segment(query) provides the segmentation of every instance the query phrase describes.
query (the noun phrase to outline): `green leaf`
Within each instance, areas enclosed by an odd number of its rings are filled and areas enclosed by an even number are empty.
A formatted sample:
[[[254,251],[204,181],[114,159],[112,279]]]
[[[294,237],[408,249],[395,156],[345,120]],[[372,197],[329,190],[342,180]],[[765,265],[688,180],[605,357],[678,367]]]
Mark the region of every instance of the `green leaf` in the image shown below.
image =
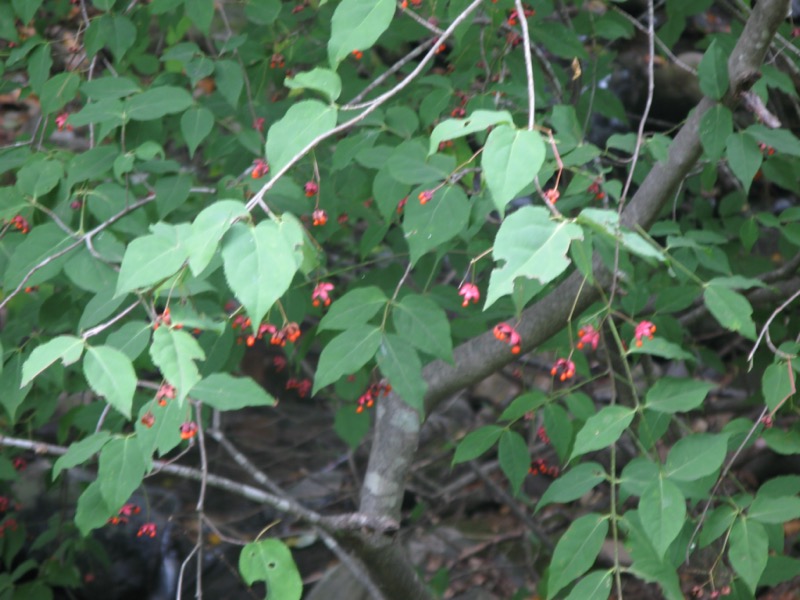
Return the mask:
[[[77,127],[83,126],[92,123],[101,123],[111,128],[127,123],[128,119],[123,103],[117,99],[103,99],[96,102],[88,103],[77,113],[70,115],[69,119],[69,123]]]
[[[48,115],[57,111],[64,107],[65,104],[73,99],[78,91],[78,87],[81,81],[77,74],[73,73],[59,73],[46,81],[42,87],[41,104],[43,115]]]
[[[773,587],[790,580],[800,575],[800,560],[792,557],[779,555],[769,555],[767,565],[759,580],[759,585],[764,586]]]
[[[116,0],[92,0],[93,5],[100,10],[107,11],[111,10],[116,2]]]
[[[366,50],[374,44],[384,31],[388,29],[395,13],[396,6],[394,0],[373,0],[366,2],[359,0],[342,0],[334,12],[331,23],[331,37],[328,44],[328,53],[331,66],[336,69],[341,61],[355,50]]]
[[[0,402],[11,420],[12,424],[16,419],[16,413],[31,389],[31,385],[23,386],[20,385],[22,373],[22,355],[16,352],[4,366],[0,375],[0,388],[3,392],[0,396]]]
[[[72,443],[67,450],[67,452],[57,459],[53,467],[52,474],[52,479],[55,480],[62,471],[76,466],[85,462],[94,455],[101,450],[104,445],[112,438],[108,431],[98,431],[77,442]]]
[[[767,524],[782,524],[795,519],[800,518],[800,499],[796,496],[779,496],[763,495],[759,492],[748,510],[748,518]]]
[[[267,597],[271,600],[300,600],[303,589],[302,579],[292,558],[291,551],[283,542],[277,539],[267,539],[245,545],[242,549],[239,559],[239,570],[244,581],[250,586],[257,581],[265,581],[267,585]]]
[[[611,590],[613,570],[606,571],[593,571],[581,579],[573,588],[566,600],[608,600]]]
[[[727,447],[728,435],[718,434],[694,434],[681,439],[673,446],[668,455],[665,468],[666,474],[669,478],[680,481],[694,481],[711,474],[721,467],[727,453]]]
[[[450,325],[445,312],[436,302],[424,296],[412,294],[404,297],[399,303],[394,305],[392,316],[396,331],[402,337],[424,353],[452,362],[452,336],[450,330]]]
[[[441,142],[469,135],[486,129],[491,126],[499,124],[513,125],[513,119],[508,111],[484,110],[480,109],[471,113],[468,117],[461,119],[447,119],[436,125],[431,135],[428,155],[436,153]]]
[[[356,449],[369,431],[371,425],[370,418],[367,412],[357,413],[350,404],[345,406],[340,406],[336,411],[334,418],[334,429],[337,434],[352,450]]]
[[[190,158],[193,158],[195,151],[202,141],[206,138],[213,128],[214,118],[211,111],[203,107],[193,107],[184,112],[181,118],[181,130],[189,150]]]
[[[82,355],[84,344],[82,339],[69,335],[61,335],[35,348],[28,357],[22,367],[22,378],[19,387],[24,387],[48,367],[58,360],[65,366],[75,363]]]
[[[628,350],[628,354],[645,354],[675,360],[685,360],[694,361],[695,359],[693,355],[685,350],[677,344],[668,341],[663,338],[656,337],[641,346],[634,345]]]
[[[768,540],[766,530],[761,523],[742,517],[735,522],[732,528],[729,540],[730,544],[728,556],[731,565],[754,594],[757,584],[766,566],[768,557]]]
[[[116,291],[117,296],[139,289],[152,286],[174,275],[183,265],[187,258],[187,252],[180,240],[175,229],[171,227],[159,231],[165,235],[150,234],[134,239],[127,247],[121,264]]]
[[[755,324],[751,317],[753,309],[748,300],[741,294],[722,286],[708,285],[705,289],[703,295],[704,302],[709,311],[722,326],[730,330],[740,332],[744,337],[755,340]]]
[[[190,175],[184,173],[178,175],[159,178],[154,185],[154,189],[156,196],[155,200],[158,218],[163,219],[172,212],[182,206],[186,201],[191,193],[192,179]]]
[[[382,290],[374,286],[360,287],[348,292],[332,303],[328,311],[319,322],[318,330],[344,330],[350,327],[368,322],[380,309],[386,306],[388,299]]]
[[[219,410],[233,410],[251,406],[273,406],[278,402],[250,377],[234,377],[226,373],[214,373],[204,378],[193,387],[189,393],[191,397]]]
[[[447,185],[437,190],[430,201],[423,205],[415,198],[410,198],[404,210],[403,229],[405,233],[405,237],[410,249],[410,258],[413,266],[427,252],[437,249],[444,243],[455,237],[465,229],[469,219],[471,208],[465,193],[460,187]]]
[[[195,338],[185,331],[161,326],[153,333],[153,340],[149,352],[154,364],[159,368],[167,381],[176,388],[178,401],[182,403],[190,391],[201,379],[195,360],[205,360],[205,354]]]
[[[117,512],[120,507],[109,508],[101,493],[99,480],[94,480],[83,492],[78,499],[75,517],[75,523],[79,530],[82,536],[86,536],[94,529],[100,528],[106,524],[108,519]]]
[[[763,143],[770,147],[774,148],[777,153],[781,154],[785,154],[796,157],[800,156],[800,139],[791,131],[784,129],[773,129],[757,123],[749,126],[745,131],[759,142]]]
[[[222,238],[234,222],[248,217],[249,215],[244,204],[237,200],[219,200],[203,209],[195,218],[192,224],[192,235],[184,242],[184,246],[189,256],[189,265],[193,275],[198,276],[208,265],[212,259]]]
[[[633,562],[630,568],[631,573],[640,579],[649,582],[656,582],[662,589],[666,600],[685,600],[675,567],[667,560],[658,556],[646,535],[641,524],[638,511],[628,510],[619,522],[626,531],[627,543]]]
[[[546,149],[539,132],[527,130],[516,130],[510,126],[502,125],[493,129],[487,139],[482,155],[482,166],[488,187],[498,211],[503,215],[506,204],[514,198],[527,186],[533,182],[544,161]]]
[[[542,495],[536,507],[536,512],[548,504],[557,503],[566,503],[579,499],[608,477],[602,465],[594,462],[588,462],[579,464],[560,476],[552,482]]]
[[[15,289],[34,268],[46,262],[44,266],[35,271],[26,282],[25,286],[35,286],[45,282],[57,275],[69,257],[68,253],[54,260],[49,258],[73,244],[74,240],[53,223],[47,223],[34,227],[31,231],[17,247],[10,259],[3,275],[3,284],[6,291]]]
[[[751,137],[744,133],[733,133],[726,139],[727,157],[729,167],[744,186],[745,192],[749,191],[751,184],[756,173],[762,164],[763,158],[761,151],[756,141]]]
[[[315,139],[328,132],[336,126],[337,116],[337,111],[335,107],[329,106],[317,100],[305,100],[292,105],[283,117],[269,128],[266,144],[266,153],[273,175],[280,171],[298,154]]]
[[[786,455],[800,454],[800,432],[796,428],[786,431],[779,429],[774,428],[762,430],[761,436],[768,448],[779,454]]]
[[[794,393],[793,380],[795,376],[790,373],[790,367],[788,363],[780,362],[769,366],[765,370],[762,379],[762,392],[766,406],[768,407],[770,411],[775,411],[781,403]]]
[[[64,173],[64,168],[60,162],[53,160],[37,160],[27,164],[17,173],[17,180],[16,187],[22,193],[37,199],[46,194],[55,188],[63,177]]]
[[[505,218],[494,241],[493,256],[496,261],[504,261],[503,265],[492,271],[484,310],[500,298],[513,292],[515,280],[519,277],[538,280],[542,284],[546,284],[553,280],[566,270],[570,263],[567,253],[571,240],[583,238],[583,231],[579,226],[566,222],[556,222],[551,219],[548,211],[541,207],[524,207]]]
[[[716,104],[703,114],[700,121],[700,139],[704,150],[710,161],[717,161],[722,155],[726,146],[726,141],[733,132],[733,120],[731,111],[726,107],[720,104]]]
[[[715,39],[710,45],[706,51],[698,66],[698,78],[701,91],[707,96],[715,100],[721,100],[729,86],[729,81],[727,57]]]
[[[105,15],[99,19],[103,30],[102,37],[104,38],[105,44],[113,55],[116,63],[120,62],[127,52],[133,46],[136,41],[137,30],[133,23],[128,17],[118,14],[113,15]]]
[[[256,328],[274,304],[288,289],[299,265],[295,257],[293,247],[283,234],[279,225],[273,221],[263,221],[254,228],[243,224],[233,224],[223,240],[222,253],[225,277],[236,298],[245,308]]]
[[[106,341],[107,344],[121,351],[133,361],[143,352],[150,342],[151,325],[143,321],[131,321],[126,323],[116,331],[110,334]]]
[[[589,418],[577,434],[570,460],[588,452],[603,449],[615,443],[630,424],[635,414],[635,410],[622,406],[606,406],[595,415]]]
[[[323,387],[335,382],[344,375],[354,373],[374,357],[379,348],[382,336],[381,329],[377,327],[368,325],[358,325],[348,329],[329,342],[321,352],[315,378],[313,390],[314,394]]]
[[[522,484],[529,471],[531,463],[530,454],[527,444],[524,439],[518,432],[507,430],[500,436],[498,451],[498,460],[502,470],[509,480],[512,491],[514,495],[518,494]]]
[[[23,25],[29,24],[40,7],[43,0],[12,0],[12,5],[16,13],[19,17]]]
[[[70,188],[77,183],[92,179],[98,179],[112,168],[115,160],[119,155],[119,148],[114,144],[99,146],[95,147],[73,157],[66,166],[67,178],[67,187]]]
[[[651,410],[659,412],[672,414],[692,410],[700,406],[710,390],[717,386],[713,383],[682,378],[663,377],[657,380],[646,396],[646,407]]]
[[[737,515],[737,511],[733,506],[727,505],[721,505],[710,512],[703,525],[698,541],[700,549],[706,547],[725,533],[732,525]]]
[[[679,488],[672,482],[660,477],[651,483],[641,496],[638,508],[643,528],[659,557],[663,557],[670,545],[678,535],[683,527],[686,515],[686,505],[684,497]]]
[[[276,20],[280,13],[281,9],[281,2],[278,0],[249,0],[245,6],[245,15],[248,20],[259,25],[270,25]]]
[[[452,157],[439,154],[428,157],[424,146],[419,139],[415,138],[404,142],[392,149],[388,147],[389,157],[382,157],[376,152],[377,148],[365,151],[356,158],[369,168],[382,169],[387,167],[392,179],[402,184],[424,184],[429,187],[433,187],[448,178],[456,166]]]
[[[113,439],[104,445],[100,453],[97,479],[100,485],[100,491],[106,504],[116,510],[128,501],[130,497],[141,484],[147,465],[140,446],[135,436],[130,436]]]
[[[101,100],[122,98],[142,91],[137,82],[125,77],[120,77],[106,76],[83,82],[80,87],[81,91],[89,98],[96,101]]]
[[[237,62],[230,60],[219,60],[215,66],[215,74],[217,89],[225,99],[232,107],[237,108],[240,95],[244,85],[244,79],[241,66]]]
[[[335,102],[341,93],[342,89],[342,84],[340,76],[335,72],[328,69],[318,67],[310,71],[299,73],[291,77],[287,77],[284,84],[291,89],[311,89],[320,92],[331,102]]]
[[[199,30],[208,36],[210,27],[214,14],[214,0],[186,0],[185,4],[186,10],[186,14]]]
[[[522,417],[527,413],[531,412],[547,403],[549,399],[544,393],[539,390],[533,390],[515,398],[507,408],[503,412],[498,420],[503,421],[514,421]]]
[[[36,94],[41,94],[45,83],[50,75],[50,70],[53,63],[50,44],[40,44],[31,54],[28,60],[28,66],[29,80],[31,87]]]
[[[132,120],[144,121],[160,119],[167,115],[182,112],[190,107],[194,103],[191,94],[184,89],[172,86],[162,86],[147,90],[128,99],[124,103],[126,115]]]
[[[134,424],[138,441],[143,452],[149,456],[155,451],[162,457],[181,444],[180,429],[181,425],[186,422],[189,412],[177,402],[167,402],[166,406],[162,406],[157,403],[151,402],[143,405],[137,419]],[[154,418],[154,424],[148,428],[142,423],[141,419],[149,410]]]
[[[608,520],[606,516],[591,513],[574,520],[561,538],[555,548],[549,569],[547,584],[547,600],[553,598],[558,592],[587,571],[594,563],[600,551],[609,527]]]
[[[83,369],[87,382],[94,392],[103,397],[115,408],[126,417],[130,419],[134,392],[136,388],[137,377],[131,361],[124,353],[108,345],[92,347],[88,345],[83,363]]]
[[[573,425],[566,411],[557,403],[551,402],[544,407],[544,424],[550,438],[551,442],[557,453],[560,461],[566,462],[573,444]]]
[[[384,335],[376,356],[377,364],[382,374],[387,378],[393,389],[404,401],[421,414],[424,414],[424,396],[428,386],[422,376],[422,366],[418,354],[410,344],[402,338],[394,334]]]
[[[495,425],[486,425],[466,435],[458,444],[455,451],[452,463],[454,465],[474,459],[480,456],[496,444],[505,430],[506,429]]]
[[[95,295],[83,308],[83,312],[78,323],[78,330],[82,332],[101,323],[106,319],[115,313],[125,300],[127,295],[119,296],[115,296],[113,287],[108,287]]]

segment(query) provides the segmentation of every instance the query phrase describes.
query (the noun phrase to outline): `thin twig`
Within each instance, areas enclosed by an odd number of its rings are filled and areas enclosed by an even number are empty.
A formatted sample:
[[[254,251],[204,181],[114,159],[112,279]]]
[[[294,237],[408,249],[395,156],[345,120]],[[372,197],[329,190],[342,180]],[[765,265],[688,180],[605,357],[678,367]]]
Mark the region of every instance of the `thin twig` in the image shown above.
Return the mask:
[[[752,369],[754,355],[772,322],[775,318],[800,296],[800,290],[797,290],[772,313],[765,323],[751,351],[748,355],[747,360]]]
[[[528,130],[534,130],[535,114],[535,95],[531,51],[531,42],[529,34],[527,18],[521,0],[515,0],[516,11],[520,24],[522,32],[524,57],[527,83],[528,107]]]
[[[82,334],[81,339],[86,340],[96,335],[97,335],[123,318],[134,309],[141,304],[141,299],[138,299],[119,313],[107,321],[87,330]]]
[[[367,94],[380,85],[392,75],[398,71],[412,60],[421,54],[437,40],[433,38],[423,42],[412,50],[388,69],[371,82],[348,103],[340,107],[341,111],[354,110],[356,109],[351,107],[359,104]]]
[[[429,31],[438,36],[440,36],[443,32],[443,31],[410,9],[404,8],[401,3],[396,4],[403,14],[407,16]]]

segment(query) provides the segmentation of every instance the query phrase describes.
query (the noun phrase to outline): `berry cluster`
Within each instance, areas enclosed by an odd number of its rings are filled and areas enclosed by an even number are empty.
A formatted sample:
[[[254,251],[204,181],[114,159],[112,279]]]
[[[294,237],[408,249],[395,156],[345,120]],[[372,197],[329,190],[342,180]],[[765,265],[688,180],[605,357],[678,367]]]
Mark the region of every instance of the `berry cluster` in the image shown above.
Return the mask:
[[[361,413],[366,408],[371,408],[380,395],[386,396],[392,389],[390,383],[381,381],[370,385],[365,392],[359,397],[356,412]]]
[[[253,164],[254,164],[251,175],[252,179],[258,179],[266,175],[269,171],[269,165],[265,160],[261,159],[256,159]]]
[[[559,358],[551,369],[551,376],[558,377],[562,382],[575,376],[575,365],[573,361],[563,358]]]
[[[540,458],[533,461],[529,470],[529,473],[534,476],[539,475],[546,475],[553,478],[558,477],[560,471],[558,467],[554,465],[548,465],[544,459]]]
[[[180,425],[179,432],[180,430],[180,436],[182,440],[188,440],[192,438],[197,434],[198,430],[198,426],[194,421],[185,422]]]
[[[657,327],[652,322],[644,320],[635,326],[635,343],[637,347],[641,347],[643,343],[642,340],[645,338],[652,340]]]
[[[27,234],[30,230],[29,224],[25,218],[20,215],[15,215],[11,220],[11,224],[18,230],[23,234]]]
[[[312,381],[306,378],[302,379],[293,378],[289,378],[286,383],[285,390],[296,390],[297,394],[300,398],[306,398],[311,390],[312,388]]]
[[[597,349],[600,337],[599,331],[598,331],[591,325],[586,325],[577,331],[579,340],[576,346],[578,349],[582,349],[587,345],[591,346],[593,351]]]
[[[159,388],[156,394],[155,399],[159,406],[166,406],[168,400],[174,399],[176,396],[176,392],[175,387],[167,383],[163,383]]]
[[[58,115],[55,119],[55,121],[58,131],[64,131],[65,129],[68,131],[73,131],[73,127],[66,123],[70,113],[64,112]]]
[[[544,426],[540,426],[537,430],[537,436],[543,444],[550,444],[550,439],[548,435]]]
[[[418,194],[418,198],[421,205],[424,205],[432,199],[434,192],[433,190],[424,190]]]
[[[596,180],[590,185],[588,189],[589,193],[593,194],[596,201],[600,201],[605,199],[606,195],[601,188],[601,180]]]
[[[321,209],[315,209],[312,214],[312,225],[316,227],[317,226],[324,226],[327,222],[328,219],[326,211]]]
[[[329,294],[334,288],[334,284],[327,282],[321,282],[316,285],[312,294],[312,303],[314,307],[319,307],[321,304],[327,307],[332,303]]]
[[[510,26],[516,26],[519,21],[518,11],[514,8],[510,13],[506,23]],[[535,10],[529,7],[523,5],[523,13],[526,19],[527,18],[535,15]]]
[[[462,306],[467,307],[470,301],[477,303],[480,299],[480,292],[478,288],[475,284],[469,283],[463,283],[460,288],[458,294],[463,297]]]
[[[493,330],[494,336],[499,340],[508,344],[511,348],[512,354],[519,354],[521,350],[521,336],[516,331],[516,330],[506,323],[504,322],[495,326]]]

